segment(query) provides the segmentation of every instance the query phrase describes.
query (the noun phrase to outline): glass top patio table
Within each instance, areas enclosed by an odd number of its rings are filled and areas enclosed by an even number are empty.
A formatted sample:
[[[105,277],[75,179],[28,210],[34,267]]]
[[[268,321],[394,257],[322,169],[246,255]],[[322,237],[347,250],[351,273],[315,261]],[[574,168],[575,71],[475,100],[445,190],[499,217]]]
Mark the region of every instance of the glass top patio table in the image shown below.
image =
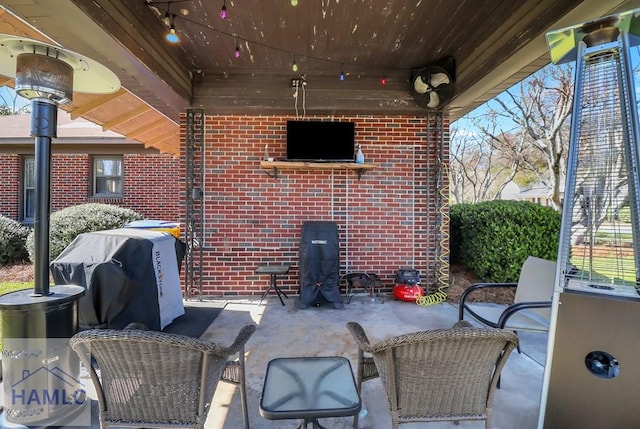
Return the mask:
[[[277,358],[272,360],[268,363],[260,403],[260,413],[264,418],[272,420],[285,419],[304,419],[299,428],[306,428],[307,423],[313,423],[313,428],[320,428],[317,418],[351,416],[359,412],[361,408],[361,400],[357,390],[353,374],[349,360],[343,357],[331,356],[329,357],[301,357]]]

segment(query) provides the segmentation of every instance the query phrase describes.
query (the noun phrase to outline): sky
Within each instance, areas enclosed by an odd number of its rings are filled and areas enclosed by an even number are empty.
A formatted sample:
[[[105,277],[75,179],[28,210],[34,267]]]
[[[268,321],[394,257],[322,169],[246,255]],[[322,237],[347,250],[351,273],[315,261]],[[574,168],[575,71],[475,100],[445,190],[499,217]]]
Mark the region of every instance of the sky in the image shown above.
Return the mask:
[[[10,87],[6,86],[2,86],[0,89],[0,105],[7,105],[13,107],[14,98],[15,96],[15,91]],[[16,100],[16,107],[15,105],[16,110],[21,108],[30,104],[30,101],[22,97],[18,96]]]
[[[452,124],[452,128],[457,128],[459,137],[479,134],[476,127],[473,123],[472,119],[481,119],[487,112],[490,106],[500,109],[494,98],[485,103],[463,116]],[[636,101],[640,101],[640,45],[630,47],[631,57],[631,64],[634,71],[634,81]],[[501,125],[503,130],[507,131],[517,129],[517,125],[505,119]],[[495,98],[502,97],[506,100],[506,90]],[[517,83],[508,89],[516,89],[521,83]],[[559,67],[556,65],[550,64],[546,67]]]

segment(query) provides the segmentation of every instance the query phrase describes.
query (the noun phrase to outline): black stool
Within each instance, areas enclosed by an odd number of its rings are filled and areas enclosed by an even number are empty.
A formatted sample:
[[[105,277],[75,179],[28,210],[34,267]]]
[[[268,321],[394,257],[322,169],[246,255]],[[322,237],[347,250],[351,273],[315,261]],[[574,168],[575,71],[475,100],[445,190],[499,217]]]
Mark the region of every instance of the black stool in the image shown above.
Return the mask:
[[[277,294],[280,301],[283,306],[285,305],[282,298],[282,294],[285,298],[289,298],[288,297],[285,292],[284,292],[277,286],[276,281],[277,275],[287,274],[289,270],[289,265],[284,264],[280,265],[266,265],[258,266],[255,271],[256,274],[270,274],[270,284],[268,288],[264,293],[259,301],[258,305],[260,305],[263,300],[268,294],[271,289],[274,289]]]

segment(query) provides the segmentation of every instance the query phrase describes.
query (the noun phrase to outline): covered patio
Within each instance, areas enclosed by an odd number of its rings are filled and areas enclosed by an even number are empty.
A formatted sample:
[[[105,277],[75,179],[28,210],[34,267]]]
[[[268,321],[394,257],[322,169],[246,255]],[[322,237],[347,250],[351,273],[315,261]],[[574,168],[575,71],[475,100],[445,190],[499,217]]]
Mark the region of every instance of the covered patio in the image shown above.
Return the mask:
[[[249,407],[253,427],[297,427],[299,421],[266,421],[256,412],[267,362],[275,357],[339,355],[354,361],[356,348],[345,327],[348,320],[361,322],[372,338],[451,326],[456,321],[457,309],[447,302],[427,307],[397,301],[375,302],[358,297],[341,310],[323,308],[297,309],[292,298],[284,306],[271,297],[266,305],[257,304],[266,280],[254,272],[257,265],[276,262],[296,265],[300,223],[311,219],[336,220],[343,234],[343,271],[376,271],[388,283],[397,267],[409,265],[422,271],[429,287],[446,278],[447,244],[444,217],[447,207],[448,124],[548,63],[545,31],[638,6],[636,1],[574,0],[515,3],[511,1],[421,2],[407,6],[405,1],[347,2],[321,2],[320,14],[303,1],[295,10],[290,2],[228,3],[229,24],[211,24],[219,17],[220,5],[201,1],[53,0],[8,0],[0,13],[0,32],[32,38],[86,55],[110,68],[120,79],[123,88],[109,95],[78,94],[65,109],[149,147],[180,157],[185,169],[174,173],[184,177],[184,195],[166,196],[171,204],[182,205],[188,249],[184,291],[187,297],[211,295],[228,303],[202,337],[227,344],[242,324],[256,323],[259,329],[247,344]],[[272,164],[262,164],[266,145],[280,158],[284,152],[284,124],[291,118],[353,121],[375,170],[357,179],[344,168],[323,173],[305,171],[278,178]],[[536,427],[547,338],[521,335],[523,353],[510,356],[495,403],[495,428]],[[450,57],[456,61],[446,63],[456,89],[433,106],[421,105],[416,96],[415,74],[424,66],[441,64]],[[238,390],[221,384],[206,427],[214,428],[242,427]],[[377,380],[364,385],[361,427],[380,428],[389,426],[386,400]],[[297,291],[298,274],[294,269],[281,283],[288,294]],[[167,45],[163,38],[168,25],[181,37],[180,45]],[[335,418],[330,427],[350,427],[350,418]],[[14,84],[9,75],[0,84]],[[237,63],[228,57],[238,51]]]
[[[349,359],[355,371],[357,345],[345,327],[348,321],[357,321],[363,326],[372,340],[423,330],[451,327],[457,320],[457,306],[447,302],[427,307],[391,299],[374,302],[366,295],[356,295],[343,311],[325,307],[298,309],[293,298],[286,301],[284,307],[274,295],[259,305],[258,298],[193,302],[189,305],[216,306],[226,303],[225,307],[200,338],[227,345],[232,341],[241,326],[252,323],[257,325],[257,329],[246,345],[246,379],[249,420],[252,428],[297,428],[301,420],[267,420],[259,414],[259,404],[267,363],[274,358],[300,356],[343,356]],[[520,333],[521,353],[513,351],[502,373],[501,387],[495,395],[493,429],[533,429],[537,426],[547,335],[535,333]],[[211,429],[235,429],[243,426],[239,387],[219,382],[205,426]],[[389,428],[391,421],[387,400],[379,379],[363,383],[360,428],[377,429]],[[485,427],[483,422],[462,422],[457,426],[450,422],[404,424],[408,428],[458,428],[469,429]],[[98,429],[98,409],[90,379],[85,375],[80,380],[92,401],[92,427]],[[352,417],[320,419],[322,425],[329,428],[352,428]]]

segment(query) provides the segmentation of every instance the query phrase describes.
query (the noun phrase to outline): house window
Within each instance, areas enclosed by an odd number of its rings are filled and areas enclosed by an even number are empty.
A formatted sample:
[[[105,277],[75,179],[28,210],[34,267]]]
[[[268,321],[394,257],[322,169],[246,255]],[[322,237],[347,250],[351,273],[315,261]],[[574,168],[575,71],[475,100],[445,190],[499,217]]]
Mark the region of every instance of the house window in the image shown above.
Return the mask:
[[[93,188],[93,195],[100,197],[107,197],[122,196],[122,183],[123,179],[122,170],[122,157],[95,157],[93,165],[93,175],[94,179]]]
[[[22,169],[22,189],[20,206],[22,210],[21,219],[28,222],[33,222],[35,214],[35,161],[34,157],[28,156],[23,158]]]

